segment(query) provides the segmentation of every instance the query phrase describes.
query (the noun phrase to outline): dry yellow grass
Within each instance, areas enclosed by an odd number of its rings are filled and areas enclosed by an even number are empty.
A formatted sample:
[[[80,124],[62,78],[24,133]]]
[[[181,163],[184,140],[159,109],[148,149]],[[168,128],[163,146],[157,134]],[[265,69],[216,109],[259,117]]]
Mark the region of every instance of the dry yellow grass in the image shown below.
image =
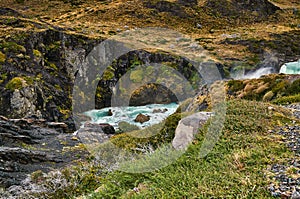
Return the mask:
[[[28,0],[23,3],[18,3],[14,0],[1,0],[1,6],[12,8],[28,18],[21,20],[28,21],[26,27],[22,28],[14,28],[7,26],[0,26],[0,37],[4,37],[19,31],[40,30],[32,25],[32,23],[40,24],[46,28],[49,26],[67,28],[69,33],[74,34],[83,34],[93,38],[108,37],[113,34],[130,29],[148,27],[164,27],[176,30],[195,38],[210,38],[198,43],[211,51],[210,56],[212,60],[224,62],[228,57],[242,61],[246,58],[253,57],[254,54],[248,50],[246,46],[242,45],[231,45],[224,43],[228,35],[236,34],[238,40],[261,39],[268,41],[272,39],[272,33],[280,34],[296,29],[289,26],[292,24],[300,24],[300,20],[292,16],[292,8],[300,8],[300,5],[297,0],[273,0],[272,2],[284,9],[284,12],[276,13],[277,19],[253,24],[229,24],[221,17],[215,18],[202,10],[198,11],[188,7],[183,8],[185,12],[189,13],[194,18],[186,18],[174,17],[170,13],[162,12],[154,12],[153,9],[146,8],[142,0],[125,1],[127,0],[102,1],[90,0],[84,1],[79,5],[73,6],[69,3],[65,3],[58,0],[54,1],[42,0]],[[198,29],[194,24],[199,21],[203,25],[203,29]],[[198,6],[204,6],[205,0],[198,1]],[[174,0],[169,1],[174,3]]]

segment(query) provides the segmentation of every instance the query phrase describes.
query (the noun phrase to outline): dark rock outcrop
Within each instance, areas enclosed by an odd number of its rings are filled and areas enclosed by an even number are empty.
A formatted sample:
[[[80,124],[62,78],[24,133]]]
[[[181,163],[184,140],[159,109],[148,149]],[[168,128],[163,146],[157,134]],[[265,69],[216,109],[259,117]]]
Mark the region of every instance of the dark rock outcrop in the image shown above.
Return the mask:
[[[133,91],[130,86],[143,82],[141,80],[149,82],[156,82],[159,75],[162,75],[154,72],[149,74],[138,70],[130,74],[130,78],[125,80],[119,81],[125,74],[136,66],[142,66],[152,64],[158,64],[165,65],[172,68],[177,71],[187,79],[193,85],[192,79],[201,79],[201,75],[189,61],[184,58],[174,56],[165,52],[150,52],[143,50],[133,51],[119,57],[111,66],[111,71],[109,77],[103,76],[98,85],[96,99],[96,108],[98,109],[111,106],[112,102],[111,97],[113,93],[120,97],[116,103],[120,106],[123,105],[137,106],[154,103],[164,104],[174,102],[178,102],[178,99],[182,98],[187,95],[187,91],[183,89],[181,84],[175,84],[170,81],[163,81],[172,86],[172,88],[167,88],[166,85],[150,83],[151,84],[145,84]],[[128,98],[128,94],[130,100],[129,104],[123,104],[124,98]],[[179,96],[175,96],[174,90],[176,93]],[[173,79],[176,79],[175,74]]]
[[[79,68],[79,60],[85,56],[98,41],[96,40],[90,40],[82,36],[77,36],[64,33],[57,30],[45,30],[47,31],[32,32],[21,35],[17,41],[15,38],[8,38],[4,41],[0,41],[0,45],[5,47],[1,51],[5,58],[1,64],[1,68],[0,72],[2,79],[0,83],[0,114],[5,115],[11,118],[17,118],[26,117],[32,115],[37,115],[51,121],[61,121],[70,114],[66,112],[72,108],[71,95],[73,87],[75,75]]]
[[[168,89],[163,86],[159,85],[151,84],[142,87],[134,92],[130,99],[129,105],[132,106],[140,106],[150,104],[168,104],[174,102],[178,102],[177,98],[174,93],[173,93]]]
[[[101,40],[93,40],[77,35],[72,35],[56,30],[48,30],[34,33],[28,33],[22,36],[20,40],[9,38],[5,41],[1,41],[0,45],[5,46],[5,50],[0,51],[6,57],[0,71],[3,79],[0,83],[0,114],[5,115],[11,118],[18,118],[36,115],[49,121],[60,122],[69,116],[72,105],[72,94],[75,77],[82,77],[82,81],[76,84],[76,89],[88,89],[84,86],[99,78],[97,73],[84,64],[85,56],[89,54],[93,47],[101,42]],[[133,51],[119,57],[116,61],[112,63],[111,67],[99,81],[97,91],[91,94],[96,95],[96,107],[89,107],[89,109],[106,107],[111,106],[111,102],[112,90],[120,78],[127,72],[135,66],[147,63],[164,63],[168,64],[184,76],[189,81],[201,78],[197,71],[186,59],[174,56],[164,52],[148,52],[144,50]],[[177,101],[172,92],[160,86],[154,86],[155,91],[146,90],[137,94],[132,96],[131,105],[142,105],[152,103],[167,103]],[[92,96],[79,95],[81,96],[75,103],[81,103]],[[153,92],[157,93],[155,99],[149,100],[149,93],[152,97]],[[79,106],[82,110],[76,110],[76,113],[87,111],[83,106]],[[108,52],[113,52],[115,49],[107,49]],[[185,96],[184,91],[181,96]],[[116,92],[120,91],[117,87]]]
[[[178,3],[185,6],[194,6],[198,4],[198,0],[178,0]]]
[[[224,17],[229,17],[233,20],[238,19],[246,21],[261,21],[265,19],[269,16],[273,14],[278,10],[280,10],[280,8],[276,6],[267,0],[252,0],[248,1],[242,0],[229,0],[231,1],[223,0],[208,0],[206,4],[206,7],[210,9],[216,16],[220,15]]]
[[[145,6],[148,8],[150,8],[154,9],[159,12],[163,12],[170,13],[171,15],[183,18],[187,18],[189,15],[185,11],[185,10],[179,5],[183,3],[183,1],[179,3],[166,1],[161,0],[156,2],[153,1],[149,1],[145,2]],[[190,5],[188,2],[186,3],[183,4],[185,5]]]
[[[19,17],[17,16],[25,17],[17,11],[10,8],[6,8],[2,7],[0,9],[0,15],[9,16],[16,16]]]
[[[0,117],[0,187],[8,187],[12,185],[18,185],[29,174],[37,170],[41,170],[45,172],[55,168],[61,167],[71,163],[72,161],[81,157],[85,157],[87,153],[85,150],[74,147],[80,143],[80,140],[67,132],[71,132],[67,128],[67,124],[61,123],[47,122],[46,120],[38,119],[8,119],[4,117]]]

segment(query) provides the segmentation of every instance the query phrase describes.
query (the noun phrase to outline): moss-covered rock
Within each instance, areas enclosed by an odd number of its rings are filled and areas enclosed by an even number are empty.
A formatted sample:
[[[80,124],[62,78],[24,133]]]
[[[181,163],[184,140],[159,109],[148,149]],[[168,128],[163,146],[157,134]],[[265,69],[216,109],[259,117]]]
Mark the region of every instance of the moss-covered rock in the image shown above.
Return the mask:
[[[27,86],[27,84],[25,80],[23,78],[19,77],[15,77],[9,81],[5,86],[5,88],[10,90],[13,91],[16,89],[20,89],[26,86]]]
[[[135,70],[131,72],[130,75],[130,80],[134,82],[134,83],[138,83],[142,81],[143,80],[144,72],[141,70]]]

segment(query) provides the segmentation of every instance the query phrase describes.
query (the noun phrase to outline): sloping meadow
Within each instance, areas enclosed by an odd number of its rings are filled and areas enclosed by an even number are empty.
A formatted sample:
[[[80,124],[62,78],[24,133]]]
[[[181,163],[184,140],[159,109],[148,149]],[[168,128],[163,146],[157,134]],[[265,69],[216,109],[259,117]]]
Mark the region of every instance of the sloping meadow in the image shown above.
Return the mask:
[[[220,138],[212,151],[203,158],[199,156],[201,145],[207,130],[209,122],[200,130],[196,138],[184,154],[174,162],[161,169],[143,173],[128,173],[116,170],[106,170],[95,157],[91,157],[89,162],[84,163],[79,167],[67,168],[54,174],[34,174],[28,180],[31,185],[24,189],[21,195],[29,197],[34,195],[40,198],[72,198],[76,196],[85,195],[78,198],[108,198],[112,197],[133,198],[145,198],[149,197],[166,198],[176,198],[216,197],[267,198],[271,196],[266,188],[272,179],[267,178],[265,174],[268,165],[283,162],[294,154],[281,142],[282,137],[271,134],[269,130],[291,123],[299,124],[290,111],[278,106],[260,102],[241,100],[229,100],[227,104],[227,111],[225,124]],[[140,140],[131,140],[124,135],[120,135],[115,138],[111,138],[115,144],[128,149],[135,148]],[[163,149],[164,137],[157,136],[153,141],[159,149],[151,154],[145,153],[145,160],[135,163],[136,165],[147,163],[147,158],[155,157]],[[172,120],[177,117],[173,115],[167,119],[165,127],[160,133],[174,132],[177,122]],[[28,187],[44,187],[38,191],[28,190]],[[150,137],[147,143],[151,143]],[[170,136],[165,139],[170,140]]]

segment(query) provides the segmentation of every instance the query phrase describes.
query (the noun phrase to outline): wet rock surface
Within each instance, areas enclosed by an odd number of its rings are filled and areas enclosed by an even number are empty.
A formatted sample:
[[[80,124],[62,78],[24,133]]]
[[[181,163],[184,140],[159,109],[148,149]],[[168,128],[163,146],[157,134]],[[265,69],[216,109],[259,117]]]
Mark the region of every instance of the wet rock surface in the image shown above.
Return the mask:
[[[13,185],[18,185],[32,172],[39,170],[46,172],[56,168],[62,167],[73,163],[71,162],[77,159],[84,158],[88,153],[82,148],[80,148],[80,139],[69,132],[67,125],[61,122],[60,123],[50,122],[40,119],[8,119],[4,117],[0,117],[0,187],[9,187]]]
[[[145,115],[140,113],[140,114],[137,115],[134,121],[137,122],[141,123],[141,124],[150,120],[150,116]]]
[[[282,127],[275,131],[270,131],[270,132],[278,135],[282,135],[283,137],[282,141],[285,143],[287,147],[295,153],[295,156],[290,158],[283,164],[276,164],[272,165],[269,169],[273,176],[274,183],[271,183],[268,188],[271,193],[272,197],[299,199],[300,197],[300,125],[287,125]],[[300,103],[296,104],[287,105],[287,107],[293,109],[293,113],[295,117],[299,118],[300,107]]]

